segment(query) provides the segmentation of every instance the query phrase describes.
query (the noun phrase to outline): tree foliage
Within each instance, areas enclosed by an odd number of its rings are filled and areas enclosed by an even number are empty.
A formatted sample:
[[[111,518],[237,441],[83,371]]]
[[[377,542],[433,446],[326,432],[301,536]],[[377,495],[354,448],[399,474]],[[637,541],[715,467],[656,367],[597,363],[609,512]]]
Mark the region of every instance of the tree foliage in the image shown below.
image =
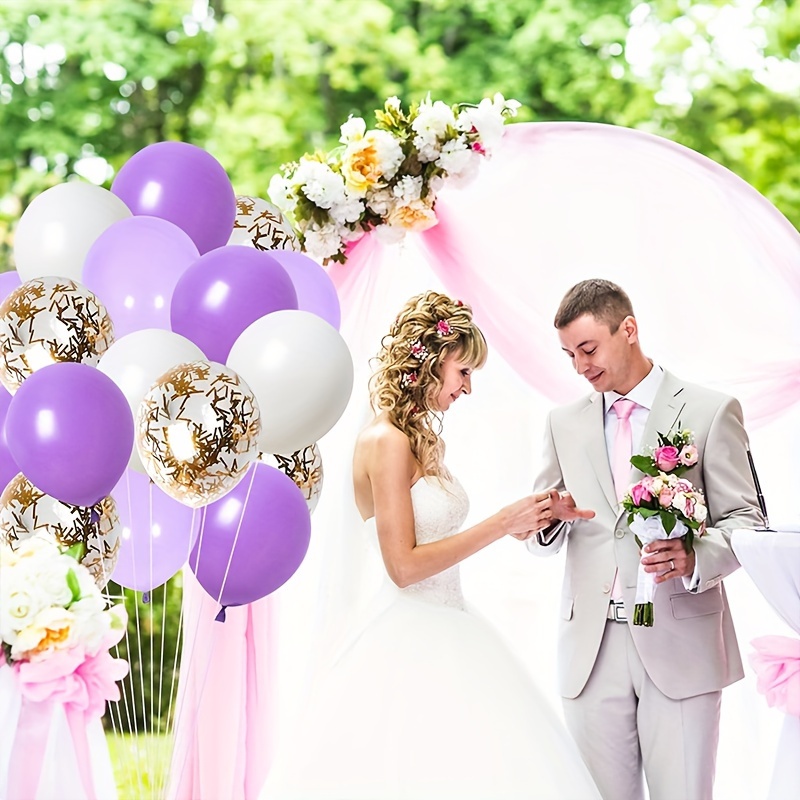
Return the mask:
[[[504,0],[186,0],[7,0],[0,12],[0,225],[7,256],[10,229],[33,195],[76,172],[109,185],[114,170],[144,145],[171,137],[194,143],[212,152],[226,167],[238,192],[265,196],[269,180],[283,162],[336,142],[339,126],[351,113],[369,116],[391,94],[410,102],[428,93],[447,102],[476,100],[497,90],[524,103],[521,119],[597,121],[645,129],[683,143],[732,169],[771,199],[796,224],[800,223],[800,183],[795,155],[800,138],[800,5],[789,0],[690,3],[686,0]],[[748,58],[731,58],[730,30],[737,31]]]

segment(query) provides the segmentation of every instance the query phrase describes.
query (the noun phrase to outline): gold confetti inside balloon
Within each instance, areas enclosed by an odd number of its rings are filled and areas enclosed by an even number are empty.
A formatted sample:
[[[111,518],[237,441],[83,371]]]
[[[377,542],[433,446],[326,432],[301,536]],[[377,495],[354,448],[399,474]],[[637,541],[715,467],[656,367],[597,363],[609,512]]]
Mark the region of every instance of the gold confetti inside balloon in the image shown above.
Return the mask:
[[[83,545],[84,551],[81,561],[89,570],[98,586],[103,587],[108,581],[116,565],[120,543],[121,527],[115,501],[110,495],[91,507],[75,506],[61,502],[37,489],[21,472],[10,481],[0,497],[0,541],[14,549],[16,544],[35,535],[49,537],[62,547],[71,547],[77,544]]]
[[[257,442],[261,427],[259,410],[254,395],[244,381],[232,370],[216,362],[196,361],[176,366],[163,375],[146,394],[136,415],[136,445],[145,470],[152,480],[169,495],[186,505],[196,508],[217,500],[235,487],[253,461],[258,457]]]
[[[301,489],[306,500],[309,512],[313,512],[317,505],[322,490],[324,474],[321,456],[318,446],[314,444],[306,447],[290,455],[272,454],[264,454],[260,457],[263,462],[275,467],[283,472]]]
[[[114,341],[112,322],[104,306],[94,294],[76,282],[60,277],[42,277],[26,282],[9,294],[0,307],[0,382],[13,394],[27,377],[40,368],[58,362],[71,362],[95,365]]]
[[[234,223],[234,228],[228,243],[230,245],[245,245],[261,250],[286,250],[301,251],[300,243],[292,227],[277,207],[261,198],[245,196],[238,196],[236,200],[237,204],[237,212]]]

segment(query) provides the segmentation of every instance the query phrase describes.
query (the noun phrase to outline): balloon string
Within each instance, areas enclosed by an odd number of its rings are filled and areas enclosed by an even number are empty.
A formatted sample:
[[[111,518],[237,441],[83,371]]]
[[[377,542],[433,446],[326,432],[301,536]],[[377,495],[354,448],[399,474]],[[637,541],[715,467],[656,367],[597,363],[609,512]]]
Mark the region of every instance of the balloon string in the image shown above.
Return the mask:
[[[184,603],[182,599],[179,615],[177,635],[176,636],[167,715],[166,720],[166,732],[171,735],[171,743],[169,757],[170,764],[174,756],[175,742],[174,729],[173,706],[176,696],[176,677],[178,673],[179,654],[183,651],[182,643],[184,616]],[[163,780],[159,788],[160,795],[167,783],[169,766],[165,764],[165,769],[162,774]],[[194,531],[196,508],[192,512],[191,530]],[[191,534],[189,538],[191,547]]]
[[[184,590],[181,606],[181,613],[185,619],[183,630],[180,671],[182,677],[188,677],[190,666],[194,660],[200,657],[196,655],[196,643],[202,616],[202,608],[198,606],[194,629],[191,636],[188,635],[189,615],[186,609],[186,594]],[[175,717],[173,723],[173,739],[171,759],[172,764],[178,743],[176,733],[181,731],[181,722],[187,710],[190,701],[188,694],[187,687],[181,687],[180,677],[177,695],[181,702],[176,701]],[[176,773],[171,769],[170,782],[177,788],[180,784],[189,754],[190,740],[185,743],[181,767]],[[195,566],[199,561],[207,515],[205,507],[200,509],[201,519],[197,542],[197,550],[194,560]],[[189,564],[190,580],[195,580],[191,564]],[[199,709],[199,697],[195,705]],[[201,695],[205,680],[205,676],[201,688]],[[207,659],[210,663],[210,651]],[[209,639],[209,647],[213,646]]]
[[[243,522],[255,477],[256,470],[258,463],[251,465],[250,469],[252,473],[234,538],[217,600],[220,605],[236,545]],[[209,639],[210,652],[207,657],[199,692],[196,699],[195,708],[200,709],[204,694],[212,661],[213,645],[211,641],[213,634]],[[189,747],[186,747],[177,779],[176,786],[179,786],[189,759]],[[201,615],[198,609],[197,621],[194,634],[195,640],[199,629]],[[184,701],[179,712],[176,727],[179,727],[180,718],[186,704]],[[204,512],[203,524],[201,526],[201,539],[206,516]],[[198,555],[195,561],[196,566],[199,562],[199,545],[198,547]],[[191,658],[195,656],[193,650]],[[183,699],[186,701],[186,694]]]
[[[250,466],[251,476],[244,502],[237,526],[225,571],[217,600],[218,603],[222,603],[221,599],[223,595],[233,558],[245,515],[247,510],[249,499],[254,482],[256,471],[258,464],[256,463]],[[222,619],[224,622],[224,613]]]
[[[154,612],[153,605],[150,601],[150,590],[152,590],[153,577],[152,572],[153,548],[153,491],[154,485],[151,480],[148,485],[149,527],[148,531],[149,563],[148,567],[149,575],[148,587],[151,589],[146,592],[149,611],[149,650],[150,728],[151,735],[150,744],[147,750],[149,772],[151,776],[155,774],[156,765],[157,743],[155,736],[154,694]],[[151,781],[151,795],[155,798],[155,781]]]

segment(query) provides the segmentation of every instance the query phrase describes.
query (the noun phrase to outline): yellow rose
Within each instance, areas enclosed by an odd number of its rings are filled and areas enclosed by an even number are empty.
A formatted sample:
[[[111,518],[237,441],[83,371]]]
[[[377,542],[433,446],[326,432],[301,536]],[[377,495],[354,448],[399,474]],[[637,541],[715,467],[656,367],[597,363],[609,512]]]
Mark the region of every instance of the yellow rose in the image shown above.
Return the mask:
[[[382,176],[377,148],[372,140],[368,137],[350,144],[344,154],[341,168],[346,186],[350,192],[359,196],[364,196],[370,187],[375,185]]]
[[[423,231],[437,224],[437,218],[432,208],[422,200],[414,200],[406,204],[399,204],[394,207],[387,216],[386,221],[389,225],[412,231]]]
[[[66,609],[57,607],[50,607],[39,612],[29,626],[23,629],[19,634],[12,648],[12,654],[16,657],[34,658],[52,649],[60,649],[67,646],[74,621],[74,615]]]

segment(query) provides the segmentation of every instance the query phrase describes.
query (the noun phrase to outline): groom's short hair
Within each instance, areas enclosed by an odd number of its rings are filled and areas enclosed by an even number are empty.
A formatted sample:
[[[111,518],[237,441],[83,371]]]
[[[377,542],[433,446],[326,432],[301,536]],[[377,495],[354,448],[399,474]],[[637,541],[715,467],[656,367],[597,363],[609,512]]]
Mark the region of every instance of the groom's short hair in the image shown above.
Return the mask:
[[[621,287],[607,280],[601,279],[589,279],[580,282],[572,287],[563,298],[555,316],[554,324],[557,329],[562,329],[584,314],[591,314],[595,319],[608,325],[613,334],[625,318],[633,315],[633,308],[629,297]]]

